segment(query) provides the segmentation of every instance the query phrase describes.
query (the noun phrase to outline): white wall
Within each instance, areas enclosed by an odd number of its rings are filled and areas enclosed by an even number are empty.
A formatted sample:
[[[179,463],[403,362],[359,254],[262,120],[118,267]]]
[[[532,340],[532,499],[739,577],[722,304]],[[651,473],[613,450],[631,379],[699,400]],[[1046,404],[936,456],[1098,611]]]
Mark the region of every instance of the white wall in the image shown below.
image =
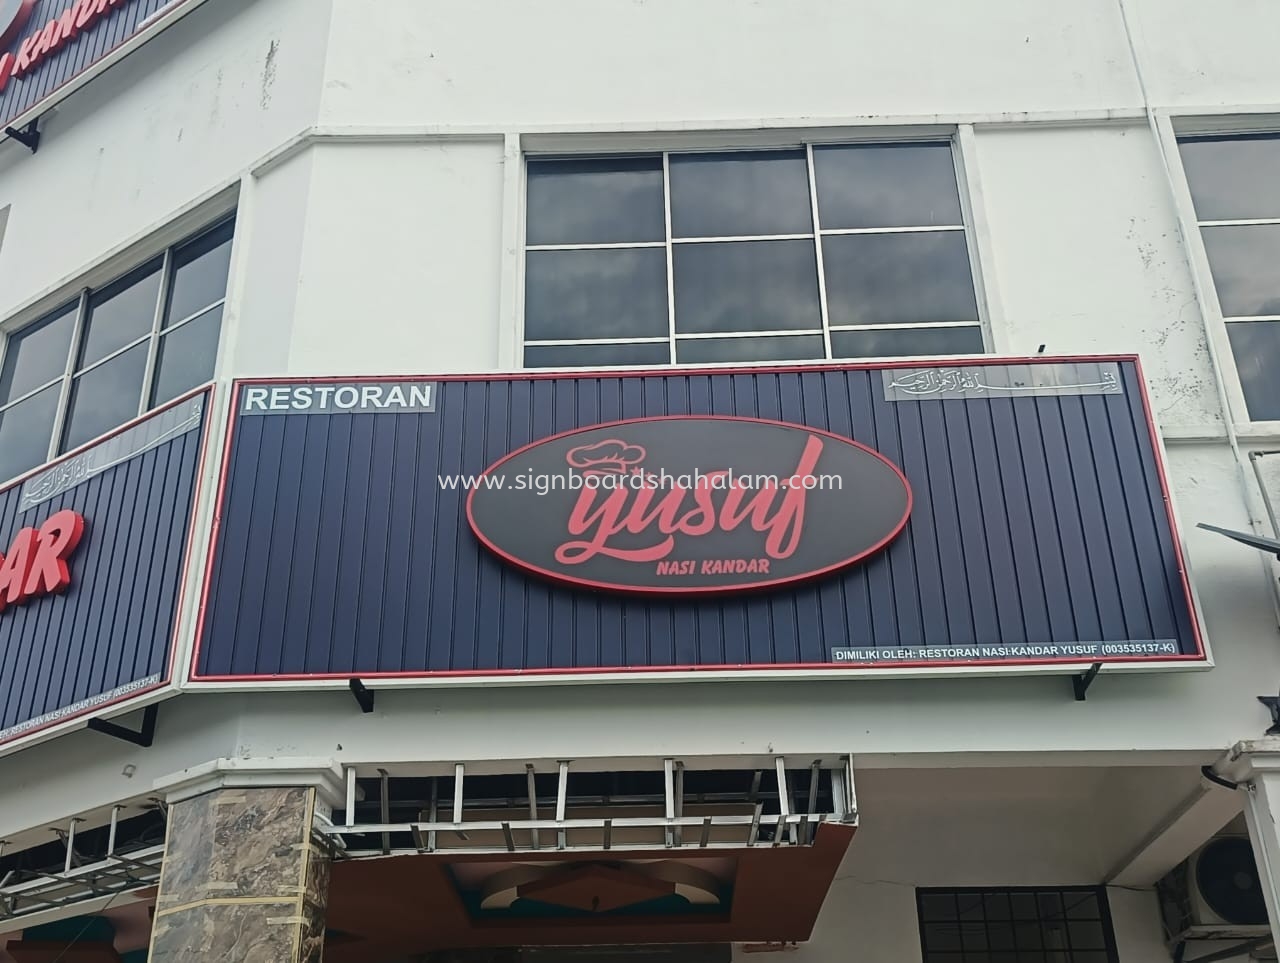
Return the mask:
[[[1144,784],[1168,792],[1182,777],[1178,770],[887,770],[859,773],[857,781],[862,820],[857,834],[837,873],[810,941],[785,958],[800,963],[910,963],[922,958],[915,887],[975,887],[1096,885],[1124,842],[1106,839],[1099,815],[1128,817],[1137,806],[1116,788]],[[1109,889],[1108,900],[1121,963],[1168,963],[1154,890]],[[760,958],[738,949],[736,960]]]
[[[843,117],[868,114],[926,114],[965,111],[1071,110],[1139,103],[1115,0],[1052,4],[991,0],[979,8],[938,0],[908,0],[890,4],[861,0],[767,0],[746,4],[728,0],[549,0],[535,5],[516,0],[462,3],[445,0],[389,0],[370,18],[357,0],[337,4],[322,118],[333,124],[617,124],[678,118],[682,120]]]
[[[1202,427],[1222,420],[1202,319],[1155,141],[1146,123],[1116,123],[1045,130],[1013,126],[978,131],[976,164],[981,173],[994,258],[991,272],[1007,321],[997,333],[997,350],[1017,355],[1034,354],[1043,343],[1048,353],[1139,352],[1162,428]]]
[[[502,242],[502,140],[483,142],[337,146],[316,148],[296,314],[299,335],[293,342],[284,374],[382,374],[486,370],[496,367]]]
[[[0,261],[0,318],[59,283],[69,281],[112,250],[170,221],[181,208],[238,179],[244,166],[316,120],[328,24],[328,0],[217,0],[203,5],[76,94],[41,123],[42,143],[34,156],[11,140],[0,146],[0,205],[13,204]]]
[[[1149,93],[1154,103],[1171,107],[1194,108],[1280,105],[1280,65],[1274,55],[1274,38],[1280,35],[1280,6],[1260,0],[1225,0],[1208,5],[1191,0],[1124,0],[1131,12],[1135,38],[1141,50]]]

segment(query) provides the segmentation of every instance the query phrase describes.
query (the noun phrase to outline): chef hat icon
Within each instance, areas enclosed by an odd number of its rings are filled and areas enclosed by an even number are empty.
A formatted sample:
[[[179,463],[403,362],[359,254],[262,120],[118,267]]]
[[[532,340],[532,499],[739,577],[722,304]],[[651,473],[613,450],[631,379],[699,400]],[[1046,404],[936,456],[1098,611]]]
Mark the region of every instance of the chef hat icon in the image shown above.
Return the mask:
[[[591,445],[581,446],[570,450],[565,457],[571,467],[581,470],[585,474],[622,474],[642,462],[646,455],[645,448],[616,439],[608,439]]]

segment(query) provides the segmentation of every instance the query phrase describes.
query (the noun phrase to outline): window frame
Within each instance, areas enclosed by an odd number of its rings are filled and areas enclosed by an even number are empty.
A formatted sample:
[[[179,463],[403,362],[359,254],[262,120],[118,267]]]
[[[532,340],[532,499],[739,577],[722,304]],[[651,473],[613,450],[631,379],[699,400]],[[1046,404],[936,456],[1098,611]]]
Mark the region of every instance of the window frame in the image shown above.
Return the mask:
[[[16,323],[0,325],[0,371],[13,340],[24,332],[69,309],[75,314],[63,372],[0,405],[0,415],[49,389],[58,386],[58,400],[44,461],[10,478],[0,477],[0,488],[8,486],[58,459],[93,444],[120,426],[114,426],[107,432],[75,446],[64,445],[74,386],[78,378],[101,367],[144,344],[148,347],[137,409],[126,424],[169,402],[153,403],[162,339],[216,310],[225,310],[231,284],[238,209],[216,211],[194,223],[185,222],[177,235],[165,233],[163,246],[154,242],[131,253],[127,260],[111,263],[109,272],[100,267],[82,276],[73,295],[42,299],[43,310]],[[79,366],[92,296],[158,261],[159,281],[151,323],[145,332],[86,365]],[[175,254],[181,249],[231,224],[232,263],[221,297],[171,324],[165,324],[175,273]],[[225,330],[220,322],[213,376],[190,390],[197,390],[216,380],[217,364]]]
[[[925,933],[925,922],[936,923],[940,921],[925,919],[923,905],[924,897],[942,895],[957,897],[966,895],[997,894],[1011,895],[1018,894],[1056,893],[1060,895],[1089,893],[1097,899],[1099,912],[1098,918],[1103,930],[1105,946],[1103,950],[1090,949],[1082,951],[1091,953],[1106,952],[1109,963],[1120,963],[1113,918],[1109,904],[1106,885],[1045,885],[1041,886],[944,886],[915,888],[916,919],[922,962],[929,963],[929,953]],[[1042,928],[1047,919],[1038,913],[1036,921]],[[1051,952],[1073,953],[1071,949],[1063,951],[1042,950],[1042,955]],[[955,953],[958,962],[964,958],[964,950]],[[988,924],[984,914],[983,927]],[[984,954],[992,951],[973,951]],[[963,922],[957,916],[957,923]]]
[[[1199,301],[1207,326],[1206,336],[1210,342],[1228,409],[1222,413],[1238,435],[1263,439],[1280,437],[1280,419],[1252,419],[1249,413],[1242,381],[1229,335],[1228,324],[1252,319],[1243,316],[1229,319],[1224,314],[1202,231],[1203,226],[1225,226],[1242,223],[1280,223],[1278,219],[1199,220],[1181,151],[1182,141],[1196,138],[1265,135],[1280,136],[1280,115],[1272,113],[1245,114],[1224,113],[1197,115],[1161,115],[1158,129],[1173,184],[1176,215],[1187,250],[1189,266],[1200,293]]]
[[[982,357],[996,350],[985,252],[975,187],[964,153],[964,127],[937,127],[747,131],[706,131],[675,134],[527,135],[519,139],[519,199],[516,235],[514,368],[533,371],[637,370],[688,371],[726,366],[820,365],[847,360],[865,363],[946,357]],[[822,240],[828,236],[919,233],[949,233],[958,231],[964,238],[977,315],[975,321],[831,325]],[[677,244],[720,243],[739,241],[777,241],[791,239],[814,241],[821,323],[819,329],[692,333],[676,334],[674,254]],[[527,340],[526,336],[527,260],[530,251],[632,249],[666,249],[667,337]],[[670,165],[671,154],[799,150],[805,150],[812,232],[802,234],[675,238],[672,233]],[[666,236],[662,241],[600,244],[528,244],[528,175],[531,161],[615,157],[661,155]],[[827,146],[941,144],[949,146],[960,211],[959,225],[878,228],[824,229],[821,225],[813,149]],[[901,355],[849,358],[833,356],[832,332],[977,327],[982,344],[981,355]],[[676,359],[676,341],[784,337],[821,336],[826,357],[794,360],[765,360],[679,363]],[[662,344],[668,344],[668,361],[662,364],[594,365],[579,368],[537,367],[525,363],[526,347],[590,344]]]

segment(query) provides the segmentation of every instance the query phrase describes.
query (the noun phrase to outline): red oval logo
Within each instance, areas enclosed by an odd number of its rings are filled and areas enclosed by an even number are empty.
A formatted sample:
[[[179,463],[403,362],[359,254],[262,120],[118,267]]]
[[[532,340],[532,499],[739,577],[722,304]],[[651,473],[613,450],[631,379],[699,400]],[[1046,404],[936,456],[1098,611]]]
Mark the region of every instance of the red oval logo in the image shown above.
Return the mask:
[[[638,593],[714,594],[774,587],[832,573],[871,556],[889,544],[906,526],[912,503],[911,489],[900,469],[878,452],[850,439],[804,425],[735,417],[673,416],[596,425],[543,439],[509,454],[487,469],[467,499],[468,519],[478,539],[506,561],[529,572],[580,587]]]

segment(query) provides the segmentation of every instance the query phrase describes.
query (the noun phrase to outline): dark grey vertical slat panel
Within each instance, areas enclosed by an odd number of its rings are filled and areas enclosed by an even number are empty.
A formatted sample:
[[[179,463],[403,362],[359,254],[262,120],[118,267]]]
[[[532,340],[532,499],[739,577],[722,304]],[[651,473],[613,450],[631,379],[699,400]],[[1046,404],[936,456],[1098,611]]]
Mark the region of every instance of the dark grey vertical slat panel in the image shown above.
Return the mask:
[[[997,596],[991,565],[989,540],[995,533],[989,530],[990,523],[984,514],[976,461],[975,445],[969,420],[984,402],[942,405],[947,442],[947,460],[951,467],[952,481],[951,494],[955,501],[955,512],[959,523],[961,551],[975,641],[988,645],[998,643],[1002,638],[997,617]]]
[[[6,729],[79,704],[141,680],[166,667],[173,636],[173,623],[202,435],[193,430],[81,481],[79,485],[19,515],[20,484],[0,494],[0,552],[6,551],[13,536],[23,526],[38,526],[58,511],[71,508],[86,517],[86,533],[69,561],[72,583],[65,593],[31,600],[26,605],[0,613],[0,729]]]
[[[1085,634],[1074,625],[1074,611],[1096,605],[1100,584],[1162,585],[1165,558],[1107,550],[1116,560],[1081,571],[1114,505],[1104,495],[1130,476],[1122,443],[1084,417],[1062,418],[1059,398],[887,402],[876,371],[741,371],[727,374],[579,377],[550,380],[471,379],[443,382],[436,415],[386,417],[413,423],[413,452],[396,442],[346,441],[338,526],[345,532],[333,554],[317,548],[313,569],[291,591],[310,581],[315,597],[357,603],[364,614],[354,628],[316,605],[308,615],[318,630],[285,646],[287,656],[261,660],[261,672],[345,672],[350,664],[373,671],[470,670],[822,662],[831,646],[1092,641],[1116,628],[1114,616]],[[505,565],[478,546],[463,518],[463,495],[441,492],[435,474],[474,474],[526,442],[590,423],[689,412],[727,414],[806,423],[869,443],[902,466],[916,491],[916,510],[907,532],[879,555],[833,578],[779,592],[706,600],[634,599],[554,586]],[[245,640],[214,634],[201,654],[205,670],[218,675]],[[410,517],[414,549],[408,563],[392,561],[391,527],[373,517]],[[233,472],[232,488],[255,476],[262,467],[251,462]],[[352,642],[334,659],[326,647],[343,634]],[[1110,446],[1090,459],[1077,459],[1082,446]],[[377,622],[369,617],[368,598],[381,599]],[[1141,485],[1125,492],[1142,501],[1150,495]],[[356,577],[357,596],[335,567]],[[365,487],[350,488],[358,469],[365,474]],[[362,537],[352,513],[369,518]],[[1113,408],[1124,419],[1129,396]],[[382,560],[371,566],[360,555],[371,552]],[[1068,576],[1064,550],[1077,568]]]

